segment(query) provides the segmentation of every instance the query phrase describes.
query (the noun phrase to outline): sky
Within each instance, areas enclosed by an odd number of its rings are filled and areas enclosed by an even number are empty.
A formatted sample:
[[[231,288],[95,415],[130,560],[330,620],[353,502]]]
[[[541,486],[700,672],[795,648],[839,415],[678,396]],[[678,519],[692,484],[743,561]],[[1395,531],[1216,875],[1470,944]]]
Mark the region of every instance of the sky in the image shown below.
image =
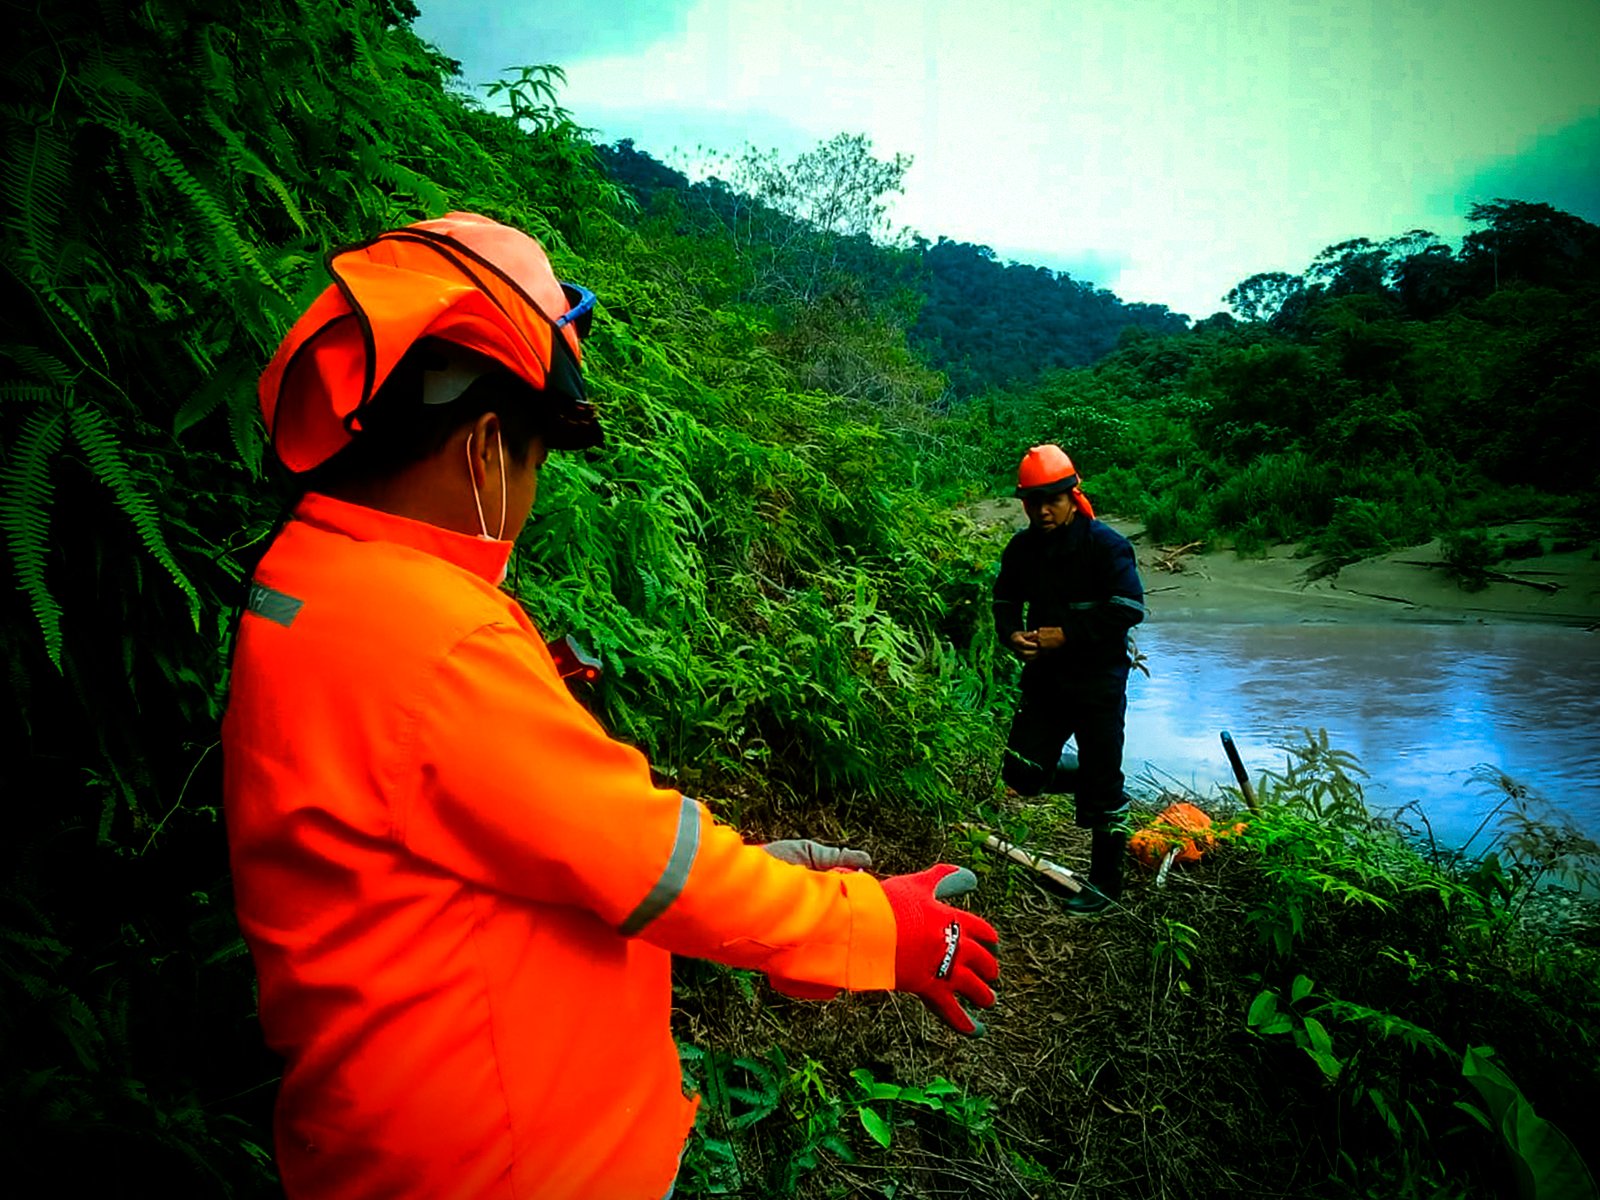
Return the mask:
[[[734,155],[749,146],[791,157],[841,132],[867,134],[879,158],[908,154],[914,161],[891,213],[896,223],[933,240],[942,236],[989,246],[1003,259],[1062,269],[1130,300],[1160,303],[1198,318],[1219,310],[1230,287],[1258,271],[1301,272],[1323,247],[1355,237],[1385,238],[1418,228],[1459,239],[1471,204],[1499,197],[1541,201],[1600,223],[1600,0],[982,0],[420,0],[416,31],[463,65],[463,82],[476,87],[521,64],[558,63],[568,76],[560,102],[602,142],[631,137],[638,148],[683,169],[703,159],[699,147]]]

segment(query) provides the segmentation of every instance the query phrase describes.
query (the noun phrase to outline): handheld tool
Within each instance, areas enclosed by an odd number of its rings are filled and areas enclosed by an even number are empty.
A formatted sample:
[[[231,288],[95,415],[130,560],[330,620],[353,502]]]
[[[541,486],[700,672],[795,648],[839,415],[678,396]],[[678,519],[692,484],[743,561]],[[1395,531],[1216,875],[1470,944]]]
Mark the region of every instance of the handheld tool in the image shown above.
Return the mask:
[[[984,836],[984,845],[1009,859],[1029,868],[1072,895],[1083,890],[1084,882],[1071,870],[1052,861],[1001,839],[978,826],[963,822],[959,826]]]

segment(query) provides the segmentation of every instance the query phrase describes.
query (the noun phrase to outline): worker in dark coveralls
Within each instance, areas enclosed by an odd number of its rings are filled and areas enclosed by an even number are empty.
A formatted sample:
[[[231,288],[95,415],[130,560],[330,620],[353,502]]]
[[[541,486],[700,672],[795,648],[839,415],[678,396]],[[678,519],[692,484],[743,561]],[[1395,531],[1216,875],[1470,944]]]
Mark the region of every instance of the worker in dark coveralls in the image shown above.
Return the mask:
[[[1020,701],[1011,726],[1002,771],[1003,781],[1022,795],[1074,791],[1076,824],[1092,830],[1090,885],[1065,903],[1080,915],[1101,911],[1120,896],[1128,830],[1122,761],[1127,684],[1131,660],[1129,632],[1146,614],[1134,552],[1128,540],[1095,517],[1070,458],[1056,444],[1033,446],[1020,464],[1016,493],[1029,517],[1029,527],[1015,534],[1003,552],[992,605],[1000,644],[1023,660]],[[1060,763],[1067,739],[1076,739],[1078,764],[1075,772]]]

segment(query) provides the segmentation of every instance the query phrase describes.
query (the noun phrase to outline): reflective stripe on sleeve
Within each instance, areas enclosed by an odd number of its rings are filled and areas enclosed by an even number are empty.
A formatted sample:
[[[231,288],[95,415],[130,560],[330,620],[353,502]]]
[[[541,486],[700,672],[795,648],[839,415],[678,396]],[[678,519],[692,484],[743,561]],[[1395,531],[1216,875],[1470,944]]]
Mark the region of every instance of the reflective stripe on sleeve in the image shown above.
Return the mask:
[[[265,618],[286,628],[291,627],[304,601],[253,581],[248,590],[247,611]]]
[[[1148,609],[1144,604],[1127,597],[1119,595],[1112,595],[1109,599],[1110,604],[1123,606],[1134,610],[1142,615],[1148,615]]]
[[[698,852],[700,835],[700,822],[697,802],[688,797],[683,797],[675,840],[667,863],[660,877],[651,890],[619,928],[619,933],[626,937],[633,937],[664,912],[676,899],[683,889]]]

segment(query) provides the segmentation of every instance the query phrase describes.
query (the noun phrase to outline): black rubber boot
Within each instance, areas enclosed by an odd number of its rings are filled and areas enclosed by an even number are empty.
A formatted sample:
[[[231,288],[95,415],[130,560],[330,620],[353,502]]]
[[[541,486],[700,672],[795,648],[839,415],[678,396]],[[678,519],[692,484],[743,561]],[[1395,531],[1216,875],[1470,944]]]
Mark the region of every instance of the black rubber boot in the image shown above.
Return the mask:
[[[1090,869],[1087,887],[1063,903],[1068,912],[1080,915],[1089,915],[1103,911],[1120,898],[1128,835],[1124,830],[1096,830],[1092,832]]]

